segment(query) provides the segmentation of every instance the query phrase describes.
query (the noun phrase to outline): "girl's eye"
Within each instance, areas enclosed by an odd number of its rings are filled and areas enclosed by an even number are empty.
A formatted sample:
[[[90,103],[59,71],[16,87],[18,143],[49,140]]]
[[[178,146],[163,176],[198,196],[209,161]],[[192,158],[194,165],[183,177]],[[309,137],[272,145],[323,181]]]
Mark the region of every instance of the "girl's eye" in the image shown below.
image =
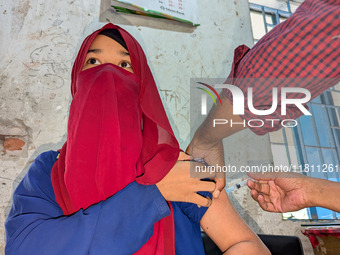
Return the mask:
[[[97,59],[93,58],[91,58],[86,62],[89,64],[94,64],[92,65],[100,64],[100,63]]]
[[[120,63],[119,66],[119,67],[126,68],[131,68],[132,67],[130,63],[126,61],[124,61]]]

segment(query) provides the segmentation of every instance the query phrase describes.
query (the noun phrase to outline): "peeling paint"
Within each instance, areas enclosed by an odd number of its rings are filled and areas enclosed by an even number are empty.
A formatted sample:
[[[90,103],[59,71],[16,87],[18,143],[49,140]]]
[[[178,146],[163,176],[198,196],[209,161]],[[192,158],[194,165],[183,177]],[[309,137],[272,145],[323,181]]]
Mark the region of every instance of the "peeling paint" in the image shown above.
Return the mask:
[[[7,151],[23,150],[22,149],[22,147],[26,144],[25,141],[22,140],[17,138],[6,138],[3,144],[5,153]]]

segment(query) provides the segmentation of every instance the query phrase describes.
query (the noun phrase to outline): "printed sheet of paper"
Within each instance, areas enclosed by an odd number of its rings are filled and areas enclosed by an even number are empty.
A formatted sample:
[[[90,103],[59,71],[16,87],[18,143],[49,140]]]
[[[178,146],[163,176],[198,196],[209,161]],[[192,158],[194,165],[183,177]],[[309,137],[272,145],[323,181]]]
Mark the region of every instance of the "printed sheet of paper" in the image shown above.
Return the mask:
[[[160,18],[164,18],[181,21],[182,22],[190,23],[195,26],[199,25],[197,4],[196,0],[130,0],[111,0],[111,6],[115,8],[116,11],[141,15],[145,15]]]

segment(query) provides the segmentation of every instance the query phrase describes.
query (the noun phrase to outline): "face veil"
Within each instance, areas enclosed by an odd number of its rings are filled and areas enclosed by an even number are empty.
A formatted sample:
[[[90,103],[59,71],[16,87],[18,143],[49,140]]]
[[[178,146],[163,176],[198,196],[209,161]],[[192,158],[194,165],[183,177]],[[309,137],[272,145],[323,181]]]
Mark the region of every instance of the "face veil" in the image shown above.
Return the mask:
[[[81,46],[72,70],[71,91],[73,98],[71,105],[67,133],[67,141],[60,151],[59,158],[53,166],[51,176],[56,200],[66,216],[71,214],[108,198],[134,181],[146,185],[151,185],[160,181],[170,170],[176,162],[180,151],[178,143],[171,128],[142,48],[132,36],[121,28],[109,23],[86,38]],[[87,53],[93,41],[100,32],[109,29],[117,29],[125,42],[130,55],[134,74],[111,64],[104,64],[82,71]],[[174,254],[173,227],[173,216],[163,219],[155,225],[154,234],[138,253],[145,249],[146,254],[154,254],[160,247],[165,248],[162,254]]]

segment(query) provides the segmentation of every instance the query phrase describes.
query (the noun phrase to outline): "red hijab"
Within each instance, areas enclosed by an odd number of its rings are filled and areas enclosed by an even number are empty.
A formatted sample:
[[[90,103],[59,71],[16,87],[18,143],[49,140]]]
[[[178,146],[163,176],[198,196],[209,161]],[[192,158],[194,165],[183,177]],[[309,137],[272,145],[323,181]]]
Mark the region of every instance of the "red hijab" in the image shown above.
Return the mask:
[[[86,38],[81,47],[74,64],[72,71],[71,91],[73,98],[70,108],[67,136],[67,141],[61,149],[59,158],[53,166],[51,176],[56,200],[66,216],[81,209],[85,209],[92,205],[108,198],[134,181],[146,185],[154,184],[161,180],[170,170],[177,160],[180,149],[170,125],[157,90],[155,83],[142,48],[130,34],[121,28],[109,23]],[[117,29],[123,37],[129,52],[134,74],[111,64],[104,64],[82,71],[87,53],[93,41],[100,31],[107,29]],[[136,253],[141,254],[153,254],[158,253],[159,245],[162,244],[162,254],[174,254],[173,214],[155,223],[154,236]]]

